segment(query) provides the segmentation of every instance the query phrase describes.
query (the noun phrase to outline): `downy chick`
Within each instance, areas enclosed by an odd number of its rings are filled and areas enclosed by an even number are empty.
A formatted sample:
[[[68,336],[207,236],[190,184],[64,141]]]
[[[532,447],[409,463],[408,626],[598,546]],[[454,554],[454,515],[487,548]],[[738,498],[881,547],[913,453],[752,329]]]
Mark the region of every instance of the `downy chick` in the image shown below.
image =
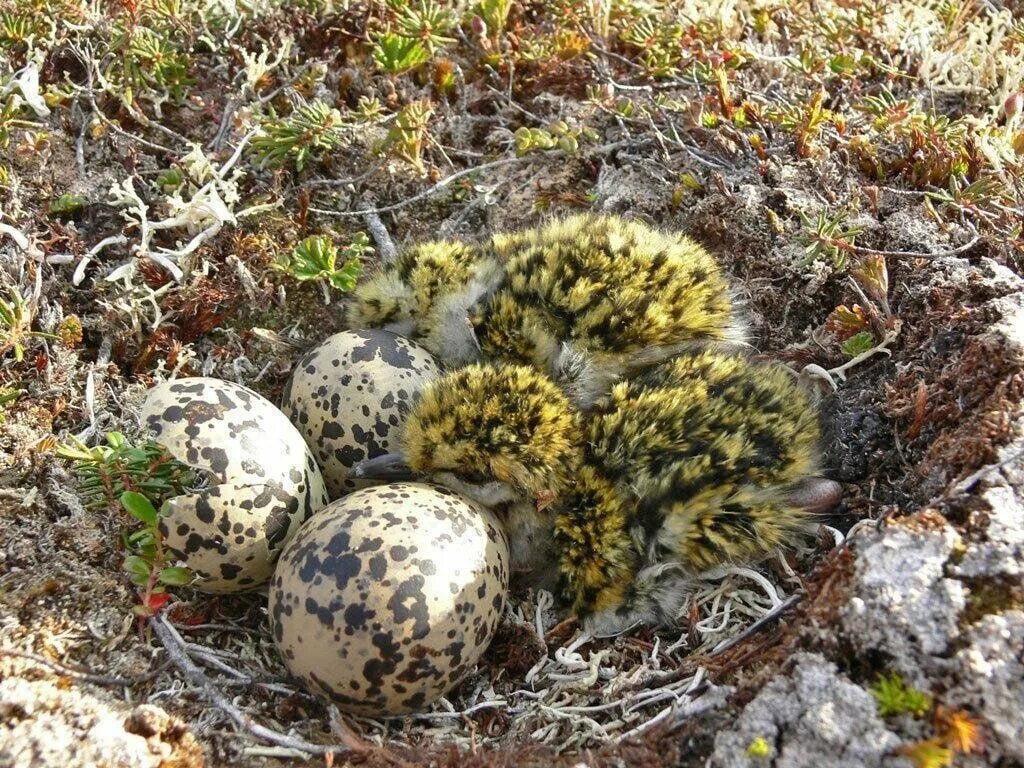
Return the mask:
[[[589,406],[620,377],[667,358],[684,349],[708,342],[737,343],[743,338],[727,282],[713,258],[703,248],[687,238],[613,216],[587,214],[551,221],[535,229],[496,235],[478,249],[452,240],[425,243],[406,252],[396,263],[356,290],[356,303],[351,315],[351,324],[380,325],[421,342],[449,369],[477,360],[529,364],[553,377],[579,406]]]
[[[686,600],[694,574],[721,562],[754,560],[798,537],[811,509],[831,506],[837,498],[838,485],[815,477],[818,429],[813,407],[785,371],[714,351],[702,351],[665,362],[633,382],[622,382],[584,418],[574,411],[558,387],[537,370],[520,366],[474,365],[443,378],[426,392],[407,419],[401,453],[370,460],[354,468],[356,475],[393,478],[414,475],[434,480],[493,508],[504,517],[510,538],[514,570],[528,572],[530,582],[556,589],[576,614],[586,617],[591,630],[605,635],[639,623],[671,621]]]
[[[505,278],[498,291],[471,317],[484,359],[526,363],[550,374],[579,405],[589,406],[619,378],[699,345],[743,342],[744,333],[736,315],[727,280],[711,255],[698,244],[678,233],[664,233],[642,223],[604,215],[584,214],[551,221],[508,241],[492,243],[491,250],[504,266]]]
[[[678,356],[628,381],[621,382],[593,409],[584,432],[584,463],[595,467],[628,500],[630,545],[617,544],[618,553],[609,553],[607,544],[596,552],[587,542],[596,523],[589,508],[577,504],[563,511],[556,523],[556,544],[564,559],[571,554],[573,565],[562,570],[576,577],[566,585],[578,612],[589,614],[595,631],[607,634],[638,623],[672,620],[686,600],[693,573],[724,563],[756,561],[777,547],[789,546],[801,537],[813,512],[827,510],[839,500],[839,485],[819,477],[819,419],[811,398],[782,366],[754,363],[740,356],[705,350]],[[599,563],[629,561],[632,577],[627,583]]]

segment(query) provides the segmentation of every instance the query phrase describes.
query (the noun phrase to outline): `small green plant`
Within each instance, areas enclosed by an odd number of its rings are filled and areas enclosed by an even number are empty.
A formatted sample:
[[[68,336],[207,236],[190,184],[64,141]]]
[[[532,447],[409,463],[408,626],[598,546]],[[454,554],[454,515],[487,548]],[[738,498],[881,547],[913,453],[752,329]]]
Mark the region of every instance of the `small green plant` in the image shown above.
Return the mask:
[[[927,713],[932,707],[932,699],[930,695],[907,685],[899,674],[893,673],[880,676],[870,689],[877,703],[879,714],[884,717],[898,715],[906,713],[916,717],[920,717]]]
[[[412,164],[421,175],[426,171],[422,159],[422,148],[427,136],[429,120],[434,110],[432,104],[424,98],[409,103],[400,110],[392,124],[388,134],[380,148],[380,151],[389,151]]]
[[[179,103],[183,101],[194,81],[190,74],[190,58],[187,52],[177,47],[173,41],[179,35],[162,33],[149,27],[138,24],[118,25],[112,44],[112,51],[116,53],[105,75],[107,80],[122,84],[124,100],[131,105],[134,94],[150,93],[159,101],[166,99]]]
[[[19,289],[13,286],[8,289],[9,299],[0,298],[0,358],[12,351],[16,362],[22,362],[25,356],[26,344],[30,338],[56,338],[51,334],[31,330],[33,319],[31,302],[24,297]]]
[[[417,40],[394,34],[384,34],[375,39],[372,51],[372,58],[380,69],[392,75],[397,75],[413,69],[428,61],[430,57],[429,51]]]
[[[438,48],[456,41],[445,34],[454,27],[456,20],[451,11],[440,4],[427,0],[421,0],[415,3],[402,4],[398,9],[398,25],[401,36],[417,41],[431,55]]]
[[[384,108],[380,100],[376,97],[363,95],[359,97],[355,110],[355,117],[360,120],[369,122],[377,120],[383,114]]]
[[[106,444],[89,447],[74,438],[56,450],[58,456],[71,461],[78,480],[78,490],[85,506],[90,509],[116,509],[121,495],[126,491],[135,491],[153,499],[162,499],[178,494],[195,483],[197,478],[195,470],[175,460],[162,446],[150,441],[133,445],[119,432],[113,431],[106,434]]]
[[[14,134],[14,129],[19,128],[33,129],[43,127],[39,124],[22,118],[25,101],[16,93],[10,93],[0,105],[0,149],[5,149],[10,145],[11,139]]]
[[[253,139],[251,147],[259,162],[271,167],[279,167],[293,161],[297,171],[301,172],[309,161],[337,148],[341,144],[344,122],[340,112],[322,101],[316,100],[298,107],[289,117],[279,118],[273,115],[262,124],[263,133]]]
[[[926,192],[927,198],[944,206],[948,206],[959,212],[969,213],[987,217],[993,217],[1013,204],[1008,188],[1002,180],[995,175],[986,175],[971,183],[965,184],[960,176],[952,176],[949,181],[948,190],[934,189]]]
[[[800,212],[803,229],[796,237],[804,246],[805,257],[803,263],[808,264],[818,260],[827,260],[837,271],[845,268],[856,237],[864,228],[847,225],[845,213],[839,212],[831,216],[823,212],[812,219]]]
[[[645,15],[626,28],[621,36],[622,41],[636,49],[641,61],[652,77],[660,78],[671,77],[678,74],[678,67],[681,62],[684,30],[681,24],[669,23],[652,15]]]
[[[79,213],[88,203],[87,199],[79,195],[66,193],[61,195],[51,202],[49,206],[49,212],[51,216],[60,217],[72,217]]]
[[[916,113],[916,104],[911,100],[898,98],[887,88],[883,87],[878,95],[867,96],[858,107],[859,110],[873,117],[872,126],[876,131],[883,132],[908,121]]]
[[[511,0],[482,0],[474,6],[474,11],[486,25],[486,33],[496,37],[504,31],[512,5]]]
[[[23,393],[24,391],[9,387],[0,387],[0,423],[4,422],[6,418],[6,407],[16,401]]]
[[[873,333],[868,330],[863,330],[858,332],[843,342],[840,346],[843,353],[847,356],[851,358],[868,351],[875,346],[875,341]]]
[[[834,120],[834,114],[824,106],[825,91],[819,90],[807,105],[785,105],[771,112],[769,116],[782,128],[794,136],[797,157],[805,158],[811,156],[815,148],[815,142],[825,125]]]
[[[119,498],[120,504],[127,513],[143,525],[140,529],[125,534],[123,539],[126,555],[122,566],[129,579],[138,589],[140,602],[133,610],[140,617],[150,617],[168,601],[167,587],[188,585],[194,576],[187,567],[169,565],[159,526],[160,513],[147,496],[134,491],[124,491]]]
[[[340,291],[349,291],[354,288],[358,277],[362,273],[361,257],[366,253],[372,251],[366,233],[359,232],[353,237],[351,242],[340,251],[328,237],[320,235],[307,237],[296,246],[291,253],[275,264],[275,268],[290,275],[299,281],[324,280],[333,288]]]
[[[917,768],[948,768],[952,763],[954,756],[953,750],[943,746],[939,739],[929,739],[900,747],[897,752],[908,760]]]
[[[185,183],[185,176],[179,168],[173,167],[161,171],[156,180],[156,184],[163,193],[168,194],[172,194],[181,188]]]
[[[522,156],[531,152],[560,149],[569,154],[574,154],[578,152],[581,138],[589,139],[594,137],[593,131],[589,129],[572,130],[564,121],[557,121],[551,125],[549,129],[521,127],[514,132],[515,150],[517,156]]]

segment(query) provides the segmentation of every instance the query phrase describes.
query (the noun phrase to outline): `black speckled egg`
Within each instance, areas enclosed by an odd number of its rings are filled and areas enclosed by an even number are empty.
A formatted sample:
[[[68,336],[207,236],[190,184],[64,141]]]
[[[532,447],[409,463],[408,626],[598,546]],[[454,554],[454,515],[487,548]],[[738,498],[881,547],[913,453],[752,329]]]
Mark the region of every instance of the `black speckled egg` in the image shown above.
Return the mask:
[[[206,592],[234,592],[256,587],[270,578],[277,555],[302,522],[329,502],[319,468],[300,435],[281,411],[260,395],[244,386],[214,378],[196,377],[164,382],[149,390],[139,413],[155,442],[164,446],[176,459],[199,470],[211,484],[168,500],[159,525],[170,554],[187,565],[197,577],[194,586]]]
[[[349,470],[355,463],[392,451],[393,430],[400,425],[421,390],[441,373],[432,356],[417,344],[387,331],[371,329],[336,333],[305,354],[296,366],[283,395],[282,408],[301,433],[318,461],[331,497],[337,498],[353,490],[370,486],[374,481],[350,479]]]
[[[471,670],[488,645],[503,609],[508,583],[509,544],[494,514],[443,488],[419,483],[394,483],[360,490],[328,505],[305,524],[283,551],[269,589],[269,611],[272,634],[287,666],[311,688],[350,713],[387,717],[422,710],[450,689]]]

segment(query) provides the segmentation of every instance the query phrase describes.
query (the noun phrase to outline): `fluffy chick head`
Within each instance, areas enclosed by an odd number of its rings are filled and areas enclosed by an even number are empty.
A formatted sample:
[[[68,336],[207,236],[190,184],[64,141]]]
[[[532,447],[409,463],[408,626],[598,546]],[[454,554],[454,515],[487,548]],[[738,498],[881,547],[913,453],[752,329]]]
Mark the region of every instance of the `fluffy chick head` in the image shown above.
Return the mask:
[[[421,243],[405,249],[393,264],[389,264],[369,279],[361,282],[354,291],[354,302],[349,311],[349,325],[354,326],[384,327],[414,337],[421,336],[439,304],[445,297],[465,291],[477,275],[485,260],[478,249],[468,244],[453,240],[435,240]]]
[[[425,390],[404,423],[402,440],[404,459],[413,471],[488,503],[477,490],[497,480],[511,492],[502,502],[545,499],[560,493],[567,485],[578,462],[580,432],[577,414],[557,386],[538,371],[525,366],[476,364],[447,374]]]

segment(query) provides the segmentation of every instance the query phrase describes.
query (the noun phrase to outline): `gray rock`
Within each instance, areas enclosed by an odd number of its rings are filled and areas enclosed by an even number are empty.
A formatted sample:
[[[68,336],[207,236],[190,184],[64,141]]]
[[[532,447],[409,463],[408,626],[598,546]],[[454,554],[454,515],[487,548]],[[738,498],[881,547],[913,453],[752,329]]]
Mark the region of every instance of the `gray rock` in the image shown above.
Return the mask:
[[[620,167],[603,165],[594,189],[595,203],[598,210],[609,213],[629,213],[634,214],[638,212],[650,213],[662,210],[671,198],[671,187],[662,180],[642,168],[630,166]]]
[[[975,623],[966,633],[967,646],[958,652],[954,659],[956,684],[947,695],[948,702],[980,715],[984,722],[987,739],[988,756],[993,765],[1002,756],[1024,764],[1024,612],[1015,610],[987,616]]]
[[[836,667],[817,654],[802,654],[795,655],[796,665],[792,674],[779,676],[770,681],[742,711],[734,727],[716,735],[714,752],[709,764],[712,768],[758,768],[770,765],[774,768],[881,768],[902,768],[909,763],[890,754],[900,743],[899,737],[887,729],[877,713],[872,695],[837,672]],[[748,751],[752,743],[762,738],[770,748],[767,756],[752,756]]]
[[[953,570],[954,575],[969,578],[1008,576],[1019,576],[1024,574],[1024,506],[1011,487],[1005,485],[997,485],[986,489],[981,495],[988,507],[987,511],[974,513],[975,523],[984,523],[986,540],[971,544],[960,562]]]
[[[929,253],[940,253],[968,241],[971,236],[965,229],[951,245],[949,236],[925,210],[923,206],[907,206],[897,210],[885,219],[884,226],[889,249]]]
[[[63,691],[47,680],[34,682],[12,677],[0,682],[0,764],[6,768],[91,768],[98,765],[113,768],[156,768],[161,762],[160,757],[152,753],[145,739],[125,731],[123,716],[119,716],[109,707],[85,692],[74,689]]]
[[[944,576],[945,565],[960,538],[948,524],[939,530],[914,531],[894,525],[881,532],[869,532],[859,547],[854,582],[854,595],[841,613],[844,636],[861,652],[880,651],[891,660],[890,667],[898,671],[912,685],[929,689],[928,675],[941,669],[944,663],[940,658],[958,632],[958,619],[966,603],[965,589],[960,582]]]
[[[1009,268],[988,257],[983,257],[978,260],[978,267],[983,277],[984,282],[989,289],[1002,295],[1024,291],[1024,279]],[[1018,325],[1015,335],[1019,340],[1022,336],[1022,329]]]

